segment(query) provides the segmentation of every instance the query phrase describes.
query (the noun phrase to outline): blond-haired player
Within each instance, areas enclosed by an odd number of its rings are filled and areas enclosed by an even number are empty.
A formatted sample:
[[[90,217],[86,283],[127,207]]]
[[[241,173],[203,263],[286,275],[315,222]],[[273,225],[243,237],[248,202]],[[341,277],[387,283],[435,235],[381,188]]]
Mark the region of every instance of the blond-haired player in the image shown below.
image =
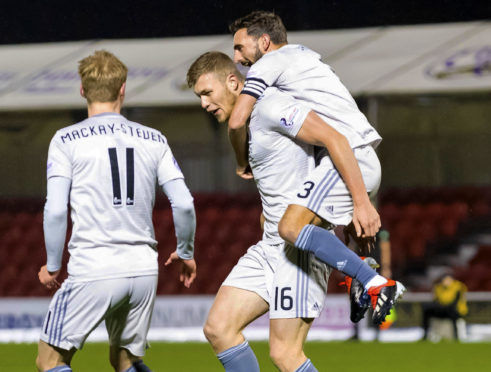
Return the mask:
[[[354,253],[336,238],[328,239],[330,247],[350,263],[333,261],[333,256],[326,260],[305,249],[298,249],[290,241],[282,239],[279,225],[286,208],[298,197],[314,203],[320,203],[323,196],[306,191],[305,183],[316,169],[314,147],[318,143],[314,134],[325,136],[331,134],[330,129],[316,113],[290,95],[271,87],[266,90],[254,107],[248,129],[249,136],[247,154],[252,173],[262,199],[264,223],[264,232],[262,240],[250,248],[233,269],[219,290],[204,328],[205,334],[227,372],[259,372],[259,366],[252,350],[241,332],[250,322],[269,310],[270,322],[270,354],[276,366],[282,371],[312,372],[317,370],[303,352],[303,345],[314,318],[318,317],[324,305],[328,278],[330,270],[326,264],[343,269],[348,266],[355,270],[355,277],[381,278]],[[202,107],[216,117],[219,122],[227,122],[244,86],[243,79],[230,57],[218,52],[209,52],[199,57],[188,70],[188,84],[200,98]],[[372,188],[378,181],[380,168],[367,166],[363,164]],[[326,192],[339,180],[338,174],[331,170],[329,181],[323,187]],[[308,225],[317,227],[334,238],[333,233],[317,226],[323,221],[315,214]],[[338,218],[349,218],[349,207],[335,211]],[[376,312],[385,318],[384,310],[377,304]],[[372,161],[374,156],[365,150],[364,154]],[[372,299],[380,299],[379,292],[372,295]],[[385,302],[392,307],[393,296]]]
[[[36,363],[39,371],[71,371],[70,362],[76,350],[81,349],[88,335],[105,319],[110,345],[110,361],[115,371],[121,372],[150,371],[142,360],[147,344],[147,336],[156,293],[158,269],[156,243],[152,221],[152,212],[157,182],[163,189],[171,203],[177,238],[177,249],[169,256],[166,265],[178,260],[182,266],[180,280],[189,288],[196,275],[196,265],[193,257],[194,249],[195,215],[193,200],[165,137],[157,130],[130,121],[120,114],[125,95],[127,68],[118,58],[106,51],[97,51],[79,62],[80,93],[87,100],[88,118],[80,122],[57,131],[50,143],[47,168],[47,197],[44,213],[44,227],[47,262],[39,271],[39,281],[48,288],[59,288],[52,299],[41,333]],[[68,278],[60,285],[57,279],[60,270],[67,225],[68,202],[70,204],[73,227],[69,245]]]
[[[314,147],[294,139],[299,130],[314,118],[309,109],[301,106],[291,97],[273,89],[258,102],[252,116],[250,127],[249,159],[256,184],[261,197],[263,212],[263,238],[247,250],[220,287],[207,319],[204,330],[206,336],[227,372],[256,372],[260,370],[255,355],[242,334],[243,329],[256,318],[269,311],[270,325],[270,356],[279,370],[305,372],[317,370],[303,352],[303,345],[313,320],[319,316],[324,306],[330,269],[311,254],[297,249],[283,240],[278,234],[278,223],[292,196],[303,180],[315,166]],[[227,122],[243,85],[243,78],[233,61],[225,54],[218,52],[209,52],[202,55],[193,63],[188,71],[188,84],[200,98],[202,107],[216,117],[219,122]],[[291,125],[284,126],[280,118],[292,112],[296,113]]]

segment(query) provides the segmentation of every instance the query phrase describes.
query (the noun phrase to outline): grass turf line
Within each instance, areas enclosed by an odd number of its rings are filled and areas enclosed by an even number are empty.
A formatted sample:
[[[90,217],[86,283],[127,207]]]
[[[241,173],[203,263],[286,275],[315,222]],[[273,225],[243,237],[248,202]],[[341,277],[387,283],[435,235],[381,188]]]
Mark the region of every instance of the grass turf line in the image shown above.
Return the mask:
[[[393,370],[399,372],[461,372],[470,369],[474,372],[489,371],[491,363],[491,343],[472,343],[464,344],[445,342],[434,344],[428,342],[406,343],[346,342],[307,342],[304,350],[314,363],[319,372],[328,371],[347,372],[360,370],[361,365],[364,372],[383,372]],[[209,345],[204,343],[165,343],[153,342],[144,360],[156,372],[201,372],[224,371],[214,355]],[[0,371],[35,371],[36,344],[0,344]],[[112,371],[108,359],[108,345],[103,343],[87,343],[82,351],[77,352],[72,362],[72,367],[75,372],[97,372]],[[250,342],[258,358],[262,372],[272,372],[276,370],[269,358],[268,346],[266,342]]]

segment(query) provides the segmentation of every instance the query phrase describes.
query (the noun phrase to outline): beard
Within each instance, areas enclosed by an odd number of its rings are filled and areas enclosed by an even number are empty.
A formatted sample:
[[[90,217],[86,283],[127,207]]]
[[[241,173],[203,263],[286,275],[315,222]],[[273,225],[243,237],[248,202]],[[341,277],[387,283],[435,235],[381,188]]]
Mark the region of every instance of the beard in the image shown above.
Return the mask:
[[[248,67],[250,67],[260,59],[260,58],[265,54],[261,52],[257,44],[256,43],[256,47],[255,52],[252,58],[253,59],[245,59],[245,61],[241,62],[242,65]]]
[[[260,51],[258,46],[256,46],[256,51],[254,57],[254,63],[258,61],[258,60],[265,54]]]

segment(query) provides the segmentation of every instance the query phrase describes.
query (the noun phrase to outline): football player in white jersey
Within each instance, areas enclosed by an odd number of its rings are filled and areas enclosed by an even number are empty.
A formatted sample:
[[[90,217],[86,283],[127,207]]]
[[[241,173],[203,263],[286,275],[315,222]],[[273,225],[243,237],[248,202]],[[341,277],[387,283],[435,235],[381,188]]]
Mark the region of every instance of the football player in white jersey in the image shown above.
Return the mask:
[[[320,164],[304,182],[304,188],[292,202],[286,211],[279,226],[280,236],[300,249],[314,252],[318,258],[359,281],[363,284],[352,288],[361,288],[361,293],[351,293],[352,301],[356,302],[359,314],[352,314],[352,319],[361,319],[368,308],[370,297],[374,308],[373,321],[379,325],[404,290],[402,284],[361,269],[365,266],[345,249],[345,245],[324,230],[311,225],[310,221],[317,216],[334,225],[353,225],[356,232],[354,238],[371,247],[375,235],[380,227],[380,218],[370,199],[378,190],[381,175],[380,164],[374,149],[382,139],[358,108],[353,98],[328,65],[321,61],[320,55],[301,45],[289,45],[285,28],[280,18],[272,12],[256,11],[236,21],[229,27],[234,34],[234,61],[250,67],[243,90],[229,120],[229,131],[238,162],[237,173],[247,178],[247,158],[245,154],[245,123],[254,104],[267,87],[273,86],[293,96],[319,115],[319,126],[308,132],[309,141],[328,150],[320,160]],[[291,117],[284,117],[285,122],[289,123]]]
[[[258,361],[241,332],[248,324],[269,310],[270,322],[270,355],[275,365],[282,371],[317,371],[303,351],[303,345],[313,320],[319,316],[324,305],[330,268],[315,258],[313,254],[299,250],[283,241],[278,232],[278,224],[294,193],[315,166],[314,146],[299,142],[295,138],[304,125],[309,125],[315,115],[308,107],[300,105],[290,96],[271,88],[255,107],[250,126],[251,133],[249,158],[254,178],[261,196],[263,211],[264,231],[262,240],[248,249],[223,283],[218,292],[204,328],[206,336],[227,372],[252,372],[259,371]],[[214,115],[219,122],[226,122],[243,86],[243,79],[232,60],[221,52],[209,52],[199,57],[191,66],[188,72],[188,83],[199,97],[203,108]],[[290,124],[283,123],[280,118],[293,113]]]
[[[47,198],[44,211],[44,232],[48,263],[39,270],[39,281],[48,288],[59,288],[52,299],[41,333],[36,363],[39,371],[71,371],[70,362],[76,350],[81,349],[88,335],[105,319],[110,345],[110,361],[116,372],[150,371],[142,360],[147,344],[147,336],[154,304],[158,274],[157,247],[152,220],[152,212],[157,182],[163,189],[171,203],[177,238],[177,249],[169,257],[165,265],[178,261],[182,265],[180,279],[189,288],[196,275],[194,255],[195,214],[193,200],[165,137],[159,131],[128,120],[120,114],[125,94],[127,67],[112,54],[106,51],[97,51],[79,62],[80,93],[87,101],[88,119],[57,131],[50,144],[47,169]],[[67,226],[68,202],[70,204],[73,227],[69,245],[68,277],[60,287],[58,279]]]

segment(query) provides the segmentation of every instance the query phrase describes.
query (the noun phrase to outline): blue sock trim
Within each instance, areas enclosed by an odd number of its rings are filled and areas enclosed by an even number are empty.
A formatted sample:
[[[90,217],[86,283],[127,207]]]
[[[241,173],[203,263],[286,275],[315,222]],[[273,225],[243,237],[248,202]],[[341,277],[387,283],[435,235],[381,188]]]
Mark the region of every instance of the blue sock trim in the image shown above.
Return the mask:
[[[254,353],[246,340],[243,343],[230,348],[216,355],[224,367],[226,372],[259,372],[259,365],[256,357]]]
[[[310,359],[308,359],[294,372],[318,372],[317,370],[312,363]]]
[[[308,250],[307,247],[307,242],[308,242],[312,232],[314,225],[307,225],[302,228],[302,229],[294,245],[298,248],[302,249],[303,250]]]
[[[241,353],[239,352],[246,349],[250,346],[249,345],[247,340],[243,342],[243,343],[230,348],[216,355],[221,360],[227,359],[230,356],[236,353]]]
[[[51,369],[44,371],[47,372],[72,372],[72,370],[70,366],[66,365],[61,365],[63,366],[58,366]]]
[[[352,251],[338,238],[328,230],[312,225],[305,225],[301,231],[294,245],[300,249],[311,252],[321,261],[328,265],[341,271],[347,275],[360,281],[365,287],[369,280],[376,276],[377,272],[368,265],[356,254]]]

